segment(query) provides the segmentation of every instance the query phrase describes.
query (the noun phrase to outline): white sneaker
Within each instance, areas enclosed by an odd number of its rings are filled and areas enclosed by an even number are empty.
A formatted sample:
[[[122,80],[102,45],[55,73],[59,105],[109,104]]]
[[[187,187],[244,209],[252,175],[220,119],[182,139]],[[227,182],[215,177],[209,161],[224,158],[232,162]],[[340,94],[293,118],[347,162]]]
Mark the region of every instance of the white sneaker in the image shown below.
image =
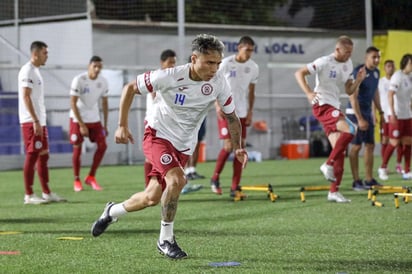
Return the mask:
[[[378,175],[380,179],[385,181],[389,179],[386,168],[378,168]]]
[[[412,180],[412,172],[407,172],[409,173],[403,173],[402,175],[402,179],[405,180]]]
[[[59,196],[55,193],[51,192],[50,194],[42,193],[42,198],[48,202],[67,202],[67,199],[63,198]]]
[[[34,194],[28,195],[26,194],[24,198],[24,204],[31,204],[35,205],[42,204],[47,204],[48,202],[48,201],[42,198],[41,198]]]
[[[327,200],[330,201],[334,201],[338,203],[348,203],[352,201],[350,199],[346,199],[340,192],[329,192],[328,195]]]
[[[320,170],[326,179],[330,181],[336,181],[336,179],[334,175],[334,170],[333,166],[329,165],[325,163],[320,166]]]

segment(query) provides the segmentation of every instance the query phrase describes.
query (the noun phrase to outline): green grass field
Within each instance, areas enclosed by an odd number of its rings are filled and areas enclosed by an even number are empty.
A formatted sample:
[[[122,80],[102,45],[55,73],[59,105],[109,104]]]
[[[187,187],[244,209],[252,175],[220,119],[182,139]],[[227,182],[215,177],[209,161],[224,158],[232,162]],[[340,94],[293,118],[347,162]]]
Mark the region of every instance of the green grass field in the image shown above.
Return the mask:
[[[126,215],[99,237],[94,239],[90,234],[90,226],[100,215],[107,201],[121,202],[135,192],[143,189],[143,166],[110,166],[100,168],[97,177],[104,190],[96,193],[89,188],[79,193],[72,192],[72,169],[52,169],[50,173],[52,190],[68,199],[68,203],[41,205],[23,205],[22,171],[11,171],[1,172],[0,251],[0,273],[412,273],[411,251],[412,205],[401,202],[399,209],[395,208],[392,194],[378,194],[378,200],[384,203],[385,207],[373,207],[367,197],[367,192],[356,192],[351,190],[351,180],[349,167],[347,162],[341,192],[353,201],[349,205],[326,202],[327,191],[306,192],[306,203],[300,201],[300,188],[306,185],[328,185],[319,172],[319,166],[325,159],[318,159],[288,161],[284,160],[249,163],[243,175],[242,185],[258,185],[270,183],[280,198],[272,203],[264,192],[247,191],[248,199],[244,201],[234,202],[228,196],[231,174],[231,163],[227,164],[221,179],[225,192],[221,197],[210,192],[209,179],[193,181],[205,185],[201,191],[181,196],[175,224],[175,233],[179,244],[189,255],[188,259],[177,261],[167,259],[158,254],[156,246],[160,225],[160,210],[159,206]],[[200,163],[197,171],[209,177],[213,171],[214,162]],[[241,266],[227,267],[211,267],[210,262],[239,262]],[[412,185],[411,182],[401,181],[398,175],[392,175],[390,185]],[[83,240],[59,240],[60,237],[83,237]],[[39,184],[36,177],[35,188],[39,194]],[[18,254],[3,254],[7,251],[16,251]],[[18,234],[6,234],[11,231],[22,232]],[[83,175],[88,171],[84,168]]]

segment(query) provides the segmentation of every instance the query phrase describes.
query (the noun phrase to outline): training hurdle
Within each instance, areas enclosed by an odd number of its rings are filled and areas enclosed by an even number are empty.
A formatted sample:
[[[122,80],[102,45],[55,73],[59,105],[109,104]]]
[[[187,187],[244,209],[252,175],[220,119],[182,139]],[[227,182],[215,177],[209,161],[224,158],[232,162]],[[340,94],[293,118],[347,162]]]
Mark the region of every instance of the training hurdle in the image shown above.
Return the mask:
[[[263,185],[245,186],[241,186],[240,189],[235,192],[234,201],[238,201],[243,200],[244,196],[245,196],[243,192],[244,191],[260,191],[267,192],[267,195],[269,199],[273,202],[275,202],[279,197],[278,195],[273,192],[273,188],[271,184],[266,184],[268,185]]]
[[[300,192],[300,197],[302,202],[305,202],[305,196],[304,192],[307,191],[313,191],[328,190],[330,189],[330,185],[326,185],[322,186],[311,186],[301,187]]]
[[[398,208],[399,208],[399,203],[398,196],[403,196],[404,198],[404,202],[405,204],[409,202],[409,197],[412,197],[412,193],[408,193],[410,192],[406,193],[394,193],[394,197],[395,207]]]
[[[410,192],[410,188],[406,186],[372,186],[368,191],[368,200],[372,200],[372,206],[382,207],[385,205],[377,200],[376,197],[379,194],[385,194],[404,193],[408,193]]]

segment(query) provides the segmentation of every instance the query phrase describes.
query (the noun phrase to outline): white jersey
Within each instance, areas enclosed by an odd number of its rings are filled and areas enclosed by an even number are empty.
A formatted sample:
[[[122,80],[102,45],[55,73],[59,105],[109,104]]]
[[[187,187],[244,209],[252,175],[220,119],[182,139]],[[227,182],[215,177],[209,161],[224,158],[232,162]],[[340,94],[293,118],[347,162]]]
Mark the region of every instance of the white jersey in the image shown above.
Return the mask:
[[[353,69],[353,65],[351,59],[349,59],[345,62],[339,62],[335,60],[334,54],[329,54],[331,55],[324,56],[317,59],[311,63],[307,64],[307,67],[311,75],[316,73],[316,85],[313,91],[318,94],[319,98],[319,105],[328,104],[336,108],[340,109],[340,87],[346,83],[350,78],[354,78],[351,75]]]
[[[396,96],[395,111],[398,119],[407,119],[412,118],[411,104],[412,86],[412,75],[405,74],[400,70],[395,72],[390,81],[390,85],[389,90],[394,91]]]
[[[236,110],[237,115],[241,118],[246,118],[249,107],[248,97],[249,93],[249,85],[257,83],[259,75],[259,67],[254,61],[250,59],[243,63],[241,63],[235,60],[235,55],[233,55],[223,59],[221,64],[219,70],[222,71],[229,84],[230,88],[232,92]]]
[[[36,114],[41,126],[46,126],[46,110],[44,100],[44,83],[39,68],[34,66],[31,62],[27,62],[20,70],[18,76],[19,116],[19,120],[20,124],[30,122],[34,122],[31,116],[26,107],[24,100],[24,95],[23,88],[31,88],[31,93],[30,97]]]
[[[198,131],[209,109],[214,103],[217,100],[225,113],[232,113],[235,108],[230,90],[226,80],[222,74],[218,73],[209,81],[194,81],[189,78],[190,64],[186,64],[172,68],[147,72],[137,76],[137,87],[141,94],[147,94],[152,92],[156,92],[153,107],[154,107],[152,115],[146,117],[149,126],[156,130],[156,136],[170,141],[176,149],[187,155],[192,154],[197,142]]]
[[[87,71],[81,74],[76,76],[72,81],[70,92],[70,95],[73,96],[79,97],[76,104],[79,111],[81,117],[84,123],[92,123],[100,121],[99,100],[102,97],[108,97],[108,84],[105,78],[99,75],[95,80],[89,79]],[[70,111],[70,118],[72,118],[74,122],[78,122],[76,118],[72,109]]]
[[[389,79],[385,77],[381,77],[379,81],[378,88],[380,100],[381,107],[384,113],[384,116],[385,122],[389,122],[389,115],[391,115],[390,107],[389,106],[388,95],[390,83],[390,79]]]

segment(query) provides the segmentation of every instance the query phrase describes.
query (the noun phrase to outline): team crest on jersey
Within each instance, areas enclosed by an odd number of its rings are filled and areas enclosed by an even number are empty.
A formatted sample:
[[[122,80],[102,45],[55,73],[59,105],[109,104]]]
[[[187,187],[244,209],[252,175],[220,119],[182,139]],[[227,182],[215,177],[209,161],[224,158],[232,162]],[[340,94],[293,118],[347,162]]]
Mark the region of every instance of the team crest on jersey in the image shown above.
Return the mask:
[[[244,73],[250,73],[251,69],[250,67],[245,67],[244,71],[246,72]]]
[[[160,159],[160,161],[163,165],[167,165],[171,163],[172,161],[172,156],[169,154],[163,154]]]
[[[379,76],[377,71],[374,71],[373,75],[374,73],[374,78],[377,79],[378,79]]]
[[[340,113],[339,110],[335,110],[331,113],[332,117],[334,117],[335,118],[339,116]]]
[[[210,95],[213,91],[213,89],[212,85],[211,85],[207,83],[205,84],[201,87],[201,90],[202,94],[206,95]]]
[[[43,145],[41,141],[35,141],[35,145],[34,145],[36,150],[37,150],[41,149]]]

